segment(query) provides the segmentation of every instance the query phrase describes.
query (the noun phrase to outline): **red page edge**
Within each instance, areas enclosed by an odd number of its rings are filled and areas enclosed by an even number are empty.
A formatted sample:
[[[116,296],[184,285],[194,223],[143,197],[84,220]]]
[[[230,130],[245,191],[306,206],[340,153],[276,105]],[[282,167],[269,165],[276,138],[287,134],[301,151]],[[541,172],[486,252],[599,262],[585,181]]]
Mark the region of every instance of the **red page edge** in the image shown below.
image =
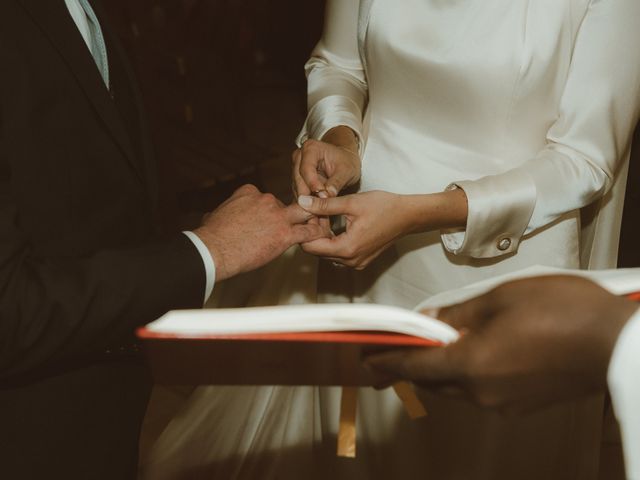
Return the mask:
[[[315,332],[293,333],[276,333],[233,335],[182,335],[154,332],[142,326],[136,332],[138,337],[144,340],[178,340],[201,341],[219,340],[240,341],[278,341],[332,343],[345,343],[379,345],[391,345],[425,347],[442,346],[443,342],[403,334],[386,332],[356,332],[352,331],[342,332]]]
[[[378,345],[391,345],[425,347],[443,346],[442,342],[397,333],[385,332],[357,332],[353,331],[341,332],[320,332],[255,334],[233,335],[218,335],[184,336],[173,334],[154,332],[144,327],[139,327],[136,332],[137,336],[144,340],[184,340],[197,341],[220,340],[257,341],[279,341],[333,343],[348,343]],[[634,292],[627,295],[628,300],[640,302],[640,292]]]

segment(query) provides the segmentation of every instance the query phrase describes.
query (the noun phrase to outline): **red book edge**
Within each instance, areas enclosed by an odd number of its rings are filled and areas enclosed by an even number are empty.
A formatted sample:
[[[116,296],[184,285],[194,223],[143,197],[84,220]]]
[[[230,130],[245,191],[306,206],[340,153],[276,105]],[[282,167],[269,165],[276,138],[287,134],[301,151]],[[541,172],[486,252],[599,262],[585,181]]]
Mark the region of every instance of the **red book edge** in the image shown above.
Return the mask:
[[[275,333],[228,335],[182,335],[150,331],[145,327],[140,327],[136,332],[139,338],[147,340],[165,340],[178,339],[194,341],[227,340],[254,341],[279,341],[333,343],[344,343],[378,345],[391,345],[425,347],[442,346],[443,342],[397,333],[364,331],[366,332],[315,332],[293,333]],[[640,302],[640,292],[636,292],[626,295],[629,300]]]
[[[177,339],[193,341],[228,340],[251,341],[279,341],[333,343],[343,343],[377,345],[390,345],[423,347],[428,346],[442,346],[443,342],[398,333],[384,332],[356,332],[352,331],[342,332],[315,332],[293,333],[272,333],[229,335],[182,335],[150,331],[147,327],[142,327],[137,330],[137,337],[146,340],[168,340]]]

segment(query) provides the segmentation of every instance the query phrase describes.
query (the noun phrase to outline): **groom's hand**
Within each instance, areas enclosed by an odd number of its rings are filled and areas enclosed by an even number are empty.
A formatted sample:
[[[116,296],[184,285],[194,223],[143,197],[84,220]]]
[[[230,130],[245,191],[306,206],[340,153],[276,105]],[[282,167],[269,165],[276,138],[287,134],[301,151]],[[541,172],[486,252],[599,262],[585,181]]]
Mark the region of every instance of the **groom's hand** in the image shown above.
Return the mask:
[[[194,231],[209,249],[216,266],[216,280],[220,281],[235,275],[258,268],[273,260],[294,244],[309,242],[326,236],[326,232],[320,225],[307,222],[314,216],[296,205],[285,206],[271,194],[261,192],[253,185],[245,185],[237,190],[232,196],[214,211],[205,217],[201,226]]]

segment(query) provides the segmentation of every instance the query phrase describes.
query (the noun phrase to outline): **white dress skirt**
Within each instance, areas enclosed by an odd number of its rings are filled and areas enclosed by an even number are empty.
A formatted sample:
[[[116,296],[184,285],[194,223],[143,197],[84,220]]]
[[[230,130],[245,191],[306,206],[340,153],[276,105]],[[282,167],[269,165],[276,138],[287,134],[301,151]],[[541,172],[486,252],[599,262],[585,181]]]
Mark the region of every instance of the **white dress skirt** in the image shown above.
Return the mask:
[[[470,206],[466,230],[417,234],[402,238],[362,273],[334,268],[295,249],[261,271],[214,287],[223,304],[236,306],[310,302],[372,302],[411,308],[434,294],[535,264],[572,268],[614,267],[631,134],[639,116],[640,82],[640,1],[628,0],[328,0],[324,33],[306,66],[309,84],[309,114],[299,139],[319,138],[336,125],[349,125],[360,137],[363,166],[361,191],[383,190],[404,194],[438,192],[453,184],[465,190]],[[196,391],[159,439],[144,471],[149,479],[357,479],[596,479],[603,403],[599,397],[574,401],[520,418],[504,417],[462,402],[421,393],[430,415],[410,422],[393,392],[362,389],[359,394],[357,459],[340,459],[335,456],[340,394],[337,388],[297,387],[202,387]]]

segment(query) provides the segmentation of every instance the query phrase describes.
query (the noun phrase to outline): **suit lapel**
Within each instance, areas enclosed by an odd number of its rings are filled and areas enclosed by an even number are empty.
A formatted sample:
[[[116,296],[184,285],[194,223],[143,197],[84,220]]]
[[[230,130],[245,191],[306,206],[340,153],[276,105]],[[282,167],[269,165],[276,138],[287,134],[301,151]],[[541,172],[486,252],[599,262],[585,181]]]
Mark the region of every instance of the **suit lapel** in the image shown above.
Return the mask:
[[[130,139],[108,90],[82,37],[70,16],[63,0],[18,0],[28,12],[34,21],[49,39],[74,75],[89,101],[120,148],[141,181],[143,177],[138,164],[135,159]]]
[[[146,182],[153,209],[157,200],[158,192],[157,165],[150,140],[151,136],[144,106],[142,102],[142,97],[137,80],[123,47],[110,23],[106,21],[106,13],[102,4],[101,0],[90,0],[97,16],[101,23],[101,26],[111,52],[111,58],[119,63],[124,73],[125,80],[130,92],[130,100],[135,107],[137,124],[139,130],[140,152],[140,159],[143,164]]]

